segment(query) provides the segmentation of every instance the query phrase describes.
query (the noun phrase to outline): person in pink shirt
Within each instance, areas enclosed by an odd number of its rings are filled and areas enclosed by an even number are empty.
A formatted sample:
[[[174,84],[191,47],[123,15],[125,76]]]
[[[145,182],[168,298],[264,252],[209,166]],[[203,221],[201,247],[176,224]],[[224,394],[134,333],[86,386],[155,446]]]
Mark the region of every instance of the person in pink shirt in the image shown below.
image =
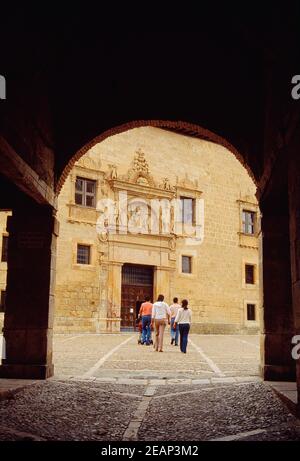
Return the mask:
[[[152,309],[153,305],[150,301],[150,297],[146,295],[145,300],[145,302],[141,305],[139,313],[139,317],[141,317],[142,321],[142,335],[141,344],[143,344],[150,345],[151,337],[151,323]]]

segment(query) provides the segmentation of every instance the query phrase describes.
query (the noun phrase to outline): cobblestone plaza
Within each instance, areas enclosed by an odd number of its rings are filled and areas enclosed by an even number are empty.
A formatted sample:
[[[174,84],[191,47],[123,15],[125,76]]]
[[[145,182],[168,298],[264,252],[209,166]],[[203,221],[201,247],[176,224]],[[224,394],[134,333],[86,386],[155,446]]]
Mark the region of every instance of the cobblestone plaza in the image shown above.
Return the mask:
[[[137,345],[137,333],[106,335],[56,335],[54,339],[54,353],[55,377],[44,382],[32,381],[22,385],[17,392],[0,402],[0,440],[55,440],[140,441],[265,440],[300,440],[300,429],[299,422],[275,394],[270,386],[259,378],[259,353],[258,336],[202,335],[191,335],[187,354],[181,354],[178,347],[170,345],[168,331],[165,336],[164,354],[156,353],[151,346]]]

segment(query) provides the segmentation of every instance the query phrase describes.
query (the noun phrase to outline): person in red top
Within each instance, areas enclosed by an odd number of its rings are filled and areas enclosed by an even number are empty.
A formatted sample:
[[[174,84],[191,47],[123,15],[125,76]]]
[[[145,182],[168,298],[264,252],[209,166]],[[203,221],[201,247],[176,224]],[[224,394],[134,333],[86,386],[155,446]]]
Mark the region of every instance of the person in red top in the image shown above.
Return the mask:
[[[141,343],[143,344],[150,345],[151,335],[151,326],[152,306],[153,306],[151,302],[150,301],[150,297],[146,295],[145,300],[145,301],[141,306],[139,313],[139,317],[141,317],[142,321],[142,339]]]

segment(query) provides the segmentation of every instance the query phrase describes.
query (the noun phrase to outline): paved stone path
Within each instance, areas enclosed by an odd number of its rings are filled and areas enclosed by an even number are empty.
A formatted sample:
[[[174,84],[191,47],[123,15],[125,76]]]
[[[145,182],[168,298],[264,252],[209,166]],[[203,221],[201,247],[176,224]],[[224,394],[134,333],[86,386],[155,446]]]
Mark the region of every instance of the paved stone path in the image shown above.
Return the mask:
[[[164,353],[157,353],[150,347],[137,345],[137,334],[115,335],[56,335],[54,342],[54,359],[56,374],[54,378],[44,382],[36,382],[0,402],[0,440],[56,440],[149,441],[254,440],[300,440],[300,422],[294,418],[268,385],[262,382],[258,375],[259,352],[257,336],[214,336],[192,335],[187,354],[181,354],[179,350],[166,341]]]
[[[259,349],[257,336],[191,335],[187,354],[181,354],[179,347],[171,346],[168,331],[165,336],[164,353],[156,353],[151,346],[142,346],[137,344],[137,334],[105,335],[76,335],[72,336],[56,335],[54,343],[54,359],[56,376],[67,378],[73,377],[80,378],[94,377],[113,382],[120,379],[173,380],[204,380],[240,377],[252,377],[259,376]],[[226,382],[235,382],[231,380]]]

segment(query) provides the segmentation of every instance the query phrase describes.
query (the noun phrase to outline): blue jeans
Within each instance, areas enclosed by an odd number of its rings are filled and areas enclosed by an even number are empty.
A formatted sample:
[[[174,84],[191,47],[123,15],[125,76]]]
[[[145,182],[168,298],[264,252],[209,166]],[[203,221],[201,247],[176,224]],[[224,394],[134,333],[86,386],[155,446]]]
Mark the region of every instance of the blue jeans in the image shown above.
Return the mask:
[[[145,315],[147,316],[142,316],[142,342],[145,343],[149,343],[151,339],[151,315]]]
[[[170,329],[171,335],[171,339],[175,339],[175,344],[178,344],[179,332],[179,326],[177,323],[176,330],[174,330],[173,326],[175,321],[175,317],[174,317],[172,318],[171,319]]]
[[[186,351],[188,340],[188,336],[190,328],[190,324],[187,323],[183,324],[179,324],[180,338],[180,351],[186,353]]]

